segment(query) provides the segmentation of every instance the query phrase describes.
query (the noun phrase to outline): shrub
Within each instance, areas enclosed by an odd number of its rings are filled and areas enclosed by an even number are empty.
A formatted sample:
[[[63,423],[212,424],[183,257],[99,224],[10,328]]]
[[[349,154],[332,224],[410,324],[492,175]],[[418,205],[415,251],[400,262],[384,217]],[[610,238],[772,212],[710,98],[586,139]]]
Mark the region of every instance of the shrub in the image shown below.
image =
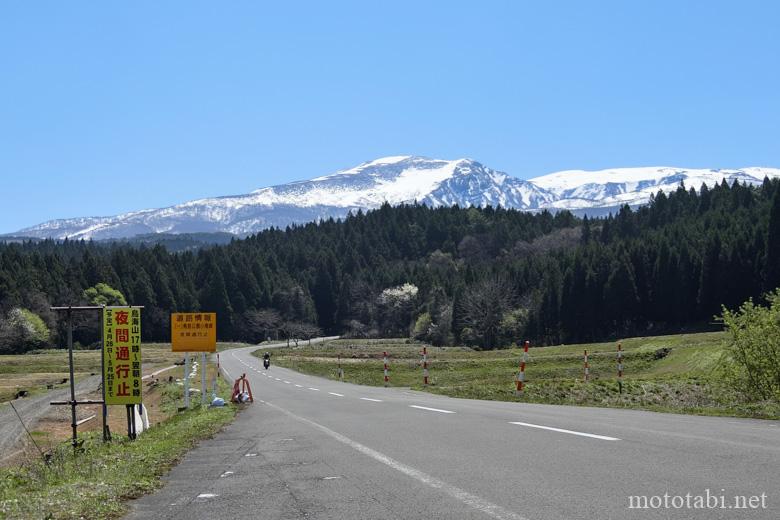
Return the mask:
[[[733,312],[724,308],[722,318],[729,336],[727,355],[723,365],[724,375],[748,400],[780,400],[780,288],[767,296],[769,307],[755,305],[751,299],[744,303],[738,310]]]

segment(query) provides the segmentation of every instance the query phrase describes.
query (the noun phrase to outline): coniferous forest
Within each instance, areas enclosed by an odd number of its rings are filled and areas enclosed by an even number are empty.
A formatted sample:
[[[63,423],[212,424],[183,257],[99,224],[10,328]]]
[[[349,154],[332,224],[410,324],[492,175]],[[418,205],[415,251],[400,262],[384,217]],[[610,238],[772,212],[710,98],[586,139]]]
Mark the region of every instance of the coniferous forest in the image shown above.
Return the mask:
[[[766,181],[759,187],[723,183],[712,188],[688,189],[681,185],[673,194],[658,193],[648,205],[634,210],[625,205],[616,215],[598,219],[577,218],[568,212],[534,214],[494,208],[430,208],[420,205],[388,206],[339,221],[330,220],[281,230],[275,228],[228,244],[172,254],[163,247],[77,241],[0,244],[0,328],[20,312],[36,316],[52,331],[50,342],[62,345],[62,328],[48,306],[88,304],[98,283],[121,292],[128,304],[143,305],[143,336],[146,341],[168,341],[171,311],[212,311],[218,314],[218,335],[221,340],[259,341],[263,339],[338,334],[364,337],[413,336],[438,345],[466,344],[489,350],[528,338],[536,344],[568,343],[715,327],[714,316],[780,286],[780,180]],[[86,322],[77,331],[77,339],[85,345],[97,339],[96,327]],[[5,343],[4,352],[20,348]]]

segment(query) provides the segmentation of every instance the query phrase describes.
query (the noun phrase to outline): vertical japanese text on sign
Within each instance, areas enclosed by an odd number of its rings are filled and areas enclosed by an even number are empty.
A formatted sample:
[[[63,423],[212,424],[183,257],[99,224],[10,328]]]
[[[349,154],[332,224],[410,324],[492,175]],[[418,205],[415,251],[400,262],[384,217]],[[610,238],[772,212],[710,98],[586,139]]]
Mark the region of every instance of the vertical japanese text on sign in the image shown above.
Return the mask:
[[[105,401],[107,405],[138,404],[142,403],[141,380],[141,326],[140,309],[131,307],[104,307],[104,317],[103,343],[104,367],[103,381],[105,389]]]

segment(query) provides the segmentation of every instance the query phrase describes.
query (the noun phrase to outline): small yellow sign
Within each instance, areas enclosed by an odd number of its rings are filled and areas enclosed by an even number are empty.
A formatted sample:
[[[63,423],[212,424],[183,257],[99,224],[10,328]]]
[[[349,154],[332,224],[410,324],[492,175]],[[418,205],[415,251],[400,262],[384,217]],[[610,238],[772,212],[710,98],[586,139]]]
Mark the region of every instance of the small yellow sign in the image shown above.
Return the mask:
[[[173,352],[216,352],[216,313],[173,313],[171,316],[171,343]]]
[[[104,370],[103,379],[105,391],[105,404],[110,405],[123,405],[138,404],[142,403],[141,349],[141,309],[129,307],[105,307],[103,311],[103,340]]]

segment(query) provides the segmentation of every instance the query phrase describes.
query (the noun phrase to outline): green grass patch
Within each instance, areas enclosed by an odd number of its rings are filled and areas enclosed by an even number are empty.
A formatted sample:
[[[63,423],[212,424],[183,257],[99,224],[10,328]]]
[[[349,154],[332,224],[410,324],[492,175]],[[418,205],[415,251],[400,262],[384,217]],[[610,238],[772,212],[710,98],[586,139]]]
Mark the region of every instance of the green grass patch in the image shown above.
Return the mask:
[[[196,407],[187,411],[177,413],[159,425],[151,427],[134,441],[116,436],[113,442],[103,444],[98,433],[84,435],[83,453],[74,454],[70,443],[63,443],[53,450],[49,464],[38,461],[16,468],[0,470],[0,518],[41,518],[64,519],[95,518],[117,518],[127,511],[125,500],[143,495],[161,487],[160,477],[181,459],[185,452],[194,446],[198,441],[212,436],[233,419],[237,408],[230,405],[222,408]],[[174,409],[182,394],[175,384],[167,385],[163,395],[168,406]],[[228,384],[221,382],[220,393],[224,398],[229,394]]]
[[[681,413],[769,418],[780,418],[780,404],[774,402],[746,403],[719,379],[719,366],[724,360],[726,335],[721,332],[622,339],[624,372],[622,394],[618,390],[616,342],[611,342],[531,348],[526,369],[526,391],[521,398],[515,397],[515,378],[522,352],[519,347],[489,351],[478,351],[462,347],[439,348],[427,346],[431,385],[423,387],[420,353],[424,345],[407,339],[375,340],[335,340],[311,346],[275,350],[272,355],[275,364],[317,376],[338,380],[338,368],[340,363],[346,382],[377,386],[383,385],[383,351],[390,357],[390,385],[428,391],[453,397],[573,405],[630,408]],[[591,380],[583,382],[583,353],[588,349]]]

